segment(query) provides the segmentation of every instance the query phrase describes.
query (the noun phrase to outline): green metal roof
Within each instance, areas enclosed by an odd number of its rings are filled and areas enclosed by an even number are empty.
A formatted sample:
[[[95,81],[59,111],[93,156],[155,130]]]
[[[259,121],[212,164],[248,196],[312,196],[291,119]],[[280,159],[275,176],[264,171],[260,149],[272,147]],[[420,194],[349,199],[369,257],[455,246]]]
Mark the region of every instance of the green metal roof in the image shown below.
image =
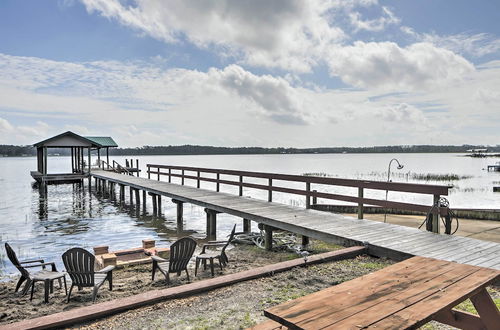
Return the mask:
[[[118,147],[118,146],[114,140],[110,137],[92,137],[86,136],[83,138],[85,138],[101,146],[102,147]]]

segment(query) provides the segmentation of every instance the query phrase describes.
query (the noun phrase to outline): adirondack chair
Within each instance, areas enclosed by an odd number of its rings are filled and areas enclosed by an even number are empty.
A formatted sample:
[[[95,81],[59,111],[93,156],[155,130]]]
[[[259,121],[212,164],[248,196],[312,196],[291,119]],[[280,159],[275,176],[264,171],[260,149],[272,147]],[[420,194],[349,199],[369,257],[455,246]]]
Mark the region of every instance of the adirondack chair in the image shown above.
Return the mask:
[[[195,276],[197,275],[197,271],[199,266],[199,263],[202,262],[205,270],[206,266],[207,260],[210,261],[211,273],[214,277],[214,259],[218,260],[219,265],[221,269],[229,262],[229,260],[225,251],[227,247],[234,238],[236,227],[235,223],[227,241],[210,241],[202,246],[202,250],[200,254],[196,258],[195,272]],[[209,250],[209,248],[217,247],[221,247],[222,245],[222,250]]]
[[[157,256],[152,256],[153,265],[152,270],[152,281],[154,281],[156,270],[158,270],[166,276],[167,283],[170,283],[169,273],[177,273],[178,276],[180,276],[182,270],[185,270],[189,282],[190,279],[188,271],[187,266],[189,262],[192,257],[197,245],[195,240],[189,237],[185,237],[180,239],[173,243],[170,247],[170,257],[168,261],[167,260]]]
[[[72,281],[71,287],[67,296],[67,302],[69,302],[72,290],[74,286],[77,286],[79,290],[84,287],[93,287],[92,300],[95,302],[98,290],[107,279],[109,284],[109,290],[112,291],[112,272],[115,267],[113,266],[108,266],[98,271],[94,271],[95,261],[95,257],[93,254],[82,248],[72,248],[64,253],[62,257],[66,270]]]
[[[45,284],[45,302],[48,302],[48,297],[49,291],[53,291],[53,281],[57,279],[59,282],[60,289],[62,286],[61,278],[64,280],[65,290],[66,288],[66,281],[63,273],[57,272],[57,270],[54,262],[45,263],[43,259],[19,261],[16,254],[12,248],[8,243],[5,243],[5,247],[9,259],[19,271],[22,274],[15,288],[15,292],[17,292],[22,284],[22,283],[26,281],[25,285],[22,291],[22,295],[25,295],[31,286],[31,294],[30,301],[33,297],[34,285],[37,281],[43,281]],[[42,269],[34,272],[30,272],[26,269],[34,267],[41,267]],[[45,267],[51,265],[51,270],[44,269]]]

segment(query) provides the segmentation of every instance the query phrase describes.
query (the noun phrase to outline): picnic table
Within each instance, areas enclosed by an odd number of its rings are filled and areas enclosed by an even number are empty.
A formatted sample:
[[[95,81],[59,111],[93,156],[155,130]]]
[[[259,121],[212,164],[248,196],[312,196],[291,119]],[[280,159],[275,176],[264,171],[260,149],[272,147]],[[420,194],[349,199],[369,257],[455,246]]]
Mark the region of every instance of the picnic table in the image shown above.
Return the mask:
[[[291,329],[401,329],[416,328],[432,320],[465,329],[500,329],[500,313],[486,289],[486,287],[500,279],[500,271],[492,269],[421,257],[414,257],[375,272],[265,310],[263,315]],[[467,299],[471,300],[479,316],[452,308]]]

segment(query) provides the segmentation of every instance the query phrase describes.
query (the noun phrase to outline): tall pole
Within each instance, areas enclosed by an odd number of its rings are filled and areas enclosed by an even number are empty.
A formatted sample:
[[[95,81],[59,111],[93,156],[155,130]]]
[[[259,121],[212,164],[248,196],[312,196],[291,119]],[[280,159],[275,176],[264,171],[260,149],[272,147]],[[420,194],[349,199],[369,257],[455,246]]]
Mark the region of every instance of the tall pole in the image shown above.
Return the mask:
[[[388,167],[388,173],[387,182],[390,182],[390,173],[391,165],[393,161],[396,161],[398,165],[397,168],[398,169],[402,169],[404,166],[395,158],[394,158],[390,160]],[[385,207],[384,222],[384,223],[386,222],[387,214],[387,207]],[[385,198],[386,202],[388,198],[388,190],[386,190],[386,194]]]

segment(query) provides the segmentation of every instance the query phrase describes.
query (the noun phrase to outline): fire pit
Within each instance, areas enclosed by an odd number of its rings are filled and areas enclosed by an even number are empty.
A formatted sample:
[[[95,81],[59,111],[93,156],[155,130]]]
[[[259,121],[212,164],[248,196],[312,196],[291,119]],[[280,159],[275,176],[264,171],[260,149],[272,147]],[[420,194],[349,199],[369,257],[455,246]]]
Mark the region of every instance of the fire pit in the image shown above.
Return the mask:
[[[118,267],[123,267],[129,265],[133,265],[149,263],[151,262],[151,256],[159,256],[168,259],[170,250],[169,248],[159,248],[155,247],[155,240],[146,239],[142,241],[142,247],[109,252],[109,246],[97,246],[93,248],[98,267],[103,268],[109,265],[112,265]]]

